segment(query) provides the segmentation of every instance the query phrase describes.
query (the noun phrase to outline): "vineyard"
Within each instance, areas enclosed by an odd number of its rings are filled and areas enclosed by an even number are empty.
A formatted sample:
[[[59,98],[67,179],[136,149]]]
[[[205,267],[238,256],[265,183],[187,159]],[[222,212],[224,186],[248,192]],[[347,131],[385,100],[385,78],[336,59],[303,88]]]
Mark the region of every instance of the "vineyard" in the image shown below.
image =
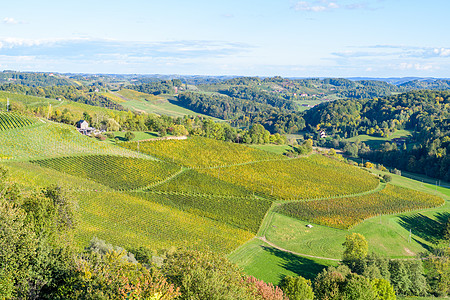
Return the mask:
[[[443,199],[433,195],[388,184],[384,189],[378,192],[361,196],[322,200],[294,202],[284,204],[277,209],[277,212],[302,220],[318,224],[341,229],[347,229],[352,227],[369,218],[380,215],[397,213],[421,209],[434,207],[444,204]]]
[[[200,137],[192,137],[186,140],[170,140],[162,141],[134,142],[120,143],[122,147],[154,156],[164,160],[180,164],[187,167],[196,168],[206,168],[223,166],[270,159],[286,159],[285,157],[234,143],[219,141],[212,139]]]
[[[58,184],[68,191],[78,206],[79,222],[74,233],[78,245],[83,249],[94,236],[123,247],[138,247],[143,245],[152,249],[168,249],[172,247],[189,247],[202,250],[209,250],[223,254],[227,254],[253,237],[252,233],[234,226],[186,212],[166,205],[162,205],[142,198],[130,195],[126,192],[120,192],[101,185],[91,180],[62,173],[27,162],[10,162],[1,164],[9,170],[10,178],[33,191],[37,187],[43,187],[53,184]]]
[[[204,174],[192,169],[190,169],[185,171],[171,180],[165,181],[167,182],[150,189],[153,191],[168,193],[174,191],[192,194],[202,194],[220,196],[226,196],[245,197],[250,196],[253,194],[244,188],[228,182],[223,181],[208,175]]]
[[[30,161],[44,167],[49,168],[72,175],[84,178],[88,178],[102,184],[118,190],[130,190],[144,187],[161,181],[179,171],[180,167],[167,163],[153,160],[107,155],[90,155],[86,156],[74,156]]]
[[[242,197],[232,196],[219,196],[204,194],[192,194],[174,191],[170,192],[155,191],[151,192],[137,192],[133,194],[147,200],[176,208],[193,214],[236,226],[236,227],[247,230],[253,233],[257,233],[265,214],[271,205],[270,201],[253,196]]]
[[[0,131],[2,131],[12,129],[19,128],[31,125],[36,122],[36,120],[32,118],[23,116],[20,116],[14,113],[0,112]]]
[[[285,200],[323,198],[334,197],[332,196],[355,194],[371,190],[377,187],[379,180],[374,176],[369,173],[341,162],[337,161],[318,155],[291,160],[269,161],[211,169],[198,170],[203,173],[208,174],[224,181],[241,186],[249,190],[266,197],[273,197]]]
[[[149,157],[144,155],[108,144],[86,136],[84,136],[77,132],[73,126],[51,122],[43,123],[40,122],[30,127],[18,128],[5,131],[0,134],[0,142],[2,154],[17,159],[29,159],[44,158],[77,154],[100,154],[120,155],[136,157]]]
[[[152,202],[120,192],[104,192],[100,193],[90,192],[77,193],[81,214],[81,219],[76,237],[84,247],[94,235],[111,243],[128,247],[138,247],[144,245],[152,249],[168,249],[172,247],[186,247],[204,250],[208,250],[223,254],[229,253],[253,237],[250,232],[223,223],[175,209],[171,207]]]

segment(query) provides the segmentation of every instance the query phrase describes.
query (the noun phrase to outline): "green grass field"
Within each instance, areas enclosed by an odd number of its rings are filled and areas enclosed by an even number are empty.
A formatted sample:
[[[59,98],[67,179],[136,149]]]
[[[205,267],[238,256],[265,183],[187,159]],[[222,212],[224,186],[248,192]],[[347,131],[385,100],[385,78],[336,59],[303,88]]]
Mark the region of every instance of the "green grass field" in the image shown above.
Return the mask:
[[[154,132],[146,131],[145,132],[139,131],[132,131],[132,132],[135,136],[135,138],[131,141],[138,141],[150,139],[157,138],[159,137],[158,133]],[[113,132],[114,134],[114,138],[107,138],[107,142],[115,144],[116,143],[115,138],[118,138],[119,143],[120,142],[126,142],[125,136],[126,132],[124,131],[116,131],[118,132]]]
[[[288,145],[278,145],[269,144],[265,145],[250,145],[250,147],[265,151],[270,152],[277,154],[283,154],[288,150],[292,149],[292,147]]]
[[[272,247],[257,239],[253,239],[234,251],[228,258],[233,262],[242,267],[244,272],[266,282],[270,282],[276,285],[280,283],[281,279],[285,276],[302,276],[308,279],[313,280],[317,274],[321,272],[325,267],[338,265],[335,261],[330,261],[313,258],[302,257],[291,253],[284,252]]]
[[[156,96],[144,93],[139,92],[132,90],[124,89],[118,92],[121,97],[122,102],[120,102],[121,105],[128,109],[136,111],[158,114],[159,115],[166,115],[174,117],[182,117],[186,115],[193,116],[203,116],[211,118],[216,121],[221,120],[216,118],[215,118],[201,114],[177,105],[177,99],[173,97],[165,95],[163,96]],[[117,94],[112,94],[113,96],[117,97]]]
[[[361,142],[363,142],[367,145],[371,147],[377,147],[382,144],[386,142],[391,142],[393,138],[398,138],[407,137],[411,136],[411,132],[407,130],[397,130],[392,134],[388,137],[377,137],[366,135],[360,135],[353,137],[345,139],[350,142],[356,142],[354,141],[358,140]]]

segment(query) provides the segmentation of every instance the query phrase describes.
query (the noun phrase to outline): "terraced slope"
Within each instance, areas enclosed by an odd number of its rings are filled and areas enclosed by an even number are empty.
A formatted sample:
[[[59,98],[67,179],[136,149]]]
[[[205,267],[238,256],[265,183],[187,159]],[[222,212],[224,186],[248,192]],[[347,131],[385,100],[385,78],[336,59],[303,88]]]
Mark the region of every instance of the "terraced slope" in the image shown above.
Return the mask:
[[[172,164],[159,161],[144,159],[107,155],[88,155],[86,156],[78,156],[64,157],[30,161],[44,167],[49,168],[79,177],[91,179],[109,187],[119,190],[129,190],[141,188],[161,181],[181,170],[179,166]]]

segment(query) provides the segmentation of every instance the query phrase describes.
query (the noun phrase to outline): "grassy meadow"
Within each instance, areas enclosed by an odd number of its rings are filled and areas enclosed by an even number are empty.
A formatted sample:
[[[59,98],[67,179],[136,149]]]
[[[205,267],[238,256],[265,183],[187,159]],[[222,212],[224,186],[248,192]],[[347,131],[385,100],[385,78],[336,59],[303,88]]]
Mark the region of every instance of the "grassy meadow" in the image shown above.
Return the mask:
[[[210,118],[210,117],[185,108],[177,104],[177,99],[167,95],[160,95],[156,96],[127,89],[123,89],[116,93],[108,92],[105,96],[114,101],[120,104],[126,108],[134,111],[158,114],[159,115],[166,115],[174,117],[182,117],[186,115],[195,116],[202,116]],[[220,120],[216,118],[211,118],[217,121]]]
[[[410,137],[412,133],[408,130],[397,130],[389,136],[387,137],[377,137],[366,135],[360,135],[345,139],[350,142],[354,142],[358,140],[365,143],[365,144],[370,146],[371,148],[380,146],[380,145],[385,143],[386,142],[390,142],[395,138],[403,138]]]

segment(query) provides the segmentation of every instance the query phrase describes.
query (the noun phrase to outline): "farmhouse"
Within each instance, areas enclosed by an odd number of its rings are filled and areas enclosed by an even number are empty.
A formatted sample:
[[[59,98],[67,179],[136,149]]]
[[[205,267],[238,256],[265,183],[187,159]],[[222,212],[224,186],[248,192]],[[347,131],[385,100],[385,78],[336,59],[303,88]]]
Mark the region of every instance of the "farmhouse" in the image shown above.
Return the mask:
[[[79,132],[84,135],[89,135],[95,131],[95,128],[91,127],[89,127],[89,123],[87,121],[83,120],[78,120],[80,121],[76,122],[76,127]]]
[[[406,143],[406,138],[394,138],[393,137],[392,142],[394,142],[398,145],[396,146],[404,146],[402,145]]]

